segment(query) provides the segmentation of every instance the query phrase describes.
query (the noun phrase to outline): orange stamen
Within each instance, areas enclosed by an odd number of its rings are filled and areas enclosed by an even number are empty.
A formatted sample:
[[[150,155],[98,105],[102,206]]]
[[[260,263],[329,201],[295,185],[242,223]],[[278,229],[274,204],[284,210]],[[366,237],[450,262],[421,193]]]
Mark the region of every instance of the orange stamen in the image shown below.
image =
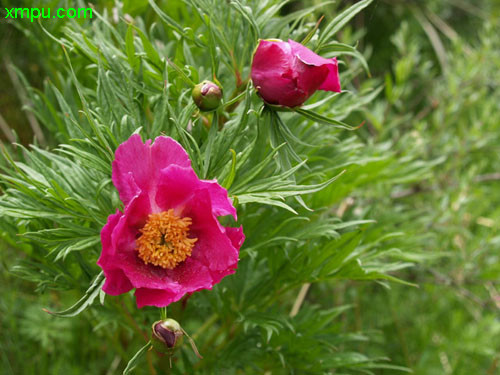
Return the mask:
[[[192,223],[192,219],[188,217],[181,218],[175,214],[173,209],[170,210],[159,213],[150,214],[146,223],[140,231],[142,235],[136,240],[138,255],[146,264],[152,264],[167,269],[172,269],[189,257],[198,238],[189,238],[189,228]]]

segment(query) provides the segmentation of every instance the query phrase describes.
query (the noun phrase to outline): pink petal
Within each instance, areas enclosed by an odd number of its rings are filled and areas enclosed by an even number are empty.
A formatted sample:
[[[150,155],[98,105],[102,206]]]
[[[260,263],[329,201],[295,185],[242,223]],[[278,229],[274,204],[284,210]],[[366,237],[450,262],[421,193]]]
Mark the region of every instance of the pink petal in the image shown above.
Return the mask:
[[[142,193],[134,198],[126,208],[124,214],[120,219],[115,228],[112,234],[112,244],[115,251],[112,260],[114,268],[121,269],[130,281],[134,288],[150,287],[153,288],[161,288],[167,286],[169,281],[164,269],[163,268],[145,264],[138,256],[136,248],[136,240],[140,234],[139,230],[143,227],[151,211],[148,197]],[[171,289],[178,289],[176,285],[171,285]]]
[[[328,69],[329,69],[329,73],[326,79],[320,87],[319,89],[325,91],[341,92],[341,87],[339,75],[338,70],[338,65],[337,60],[338,59],[334,58],[331,60],[334,60],[334,64],[331,64],[327,65]]]
[[[124,215],[118,210],[116,210],[115,214],[109,215],[107,221],[105,225],[102,229],[100,234],[101,238],[102,249],[100,257],[97,263],[101,268],[105,267],[108,261],[112,257],[114,250],[112,243],[112,233],[120,219]]]
[[[297,85],[296,79],[278,77],[274,78],[269,78],[258,90],[259,95],[261,96],[263,100],[270,104],[280,105],[290,107],[295,107],[301,105],[308,97],[305,91],[301,90]]]
[[[211,289],[214,284],[208,268],[200,262],[193,258],[188,258],[186,261],[174,269],[168,272],[171,279],[177,282],[181,287],[182,295],[204,289]]]
[[[118,269],[106,269],[104,272],[106,278],[102,289],[106,293],[110,295],[117,295],[125,293],[133,289],[133,287],[129,280],[125,275],[122,270]]]
[[[120,195],[120,198],[126,206],[136,194],[138,189],[148,194],[154,194],[155,187],[161,170],[162,169],[172,164],[188,167],[191,165],[188,155],[179,143],[168,137],[157,137],[152,147],[150,139],[143,143],[139,135],[135,134],[126,141],[120,145],[116,151],[112,167],[113,171],[112,176],[112,180]]]
[[[306,47],[292,40],[288,40],[291,47],[293,54],[299,58],[303,62],[308,65],[316,66],[317,67],[324,66],[328,67],[328,73],[322,83],[319,87],[320,90],[329,91],[340,92],[341,90],[339,77],[338,72],[338,64],[336,58],[328,59],[322,57],[316,54],[310,50]]]
[[[303,91],[306,95],[306,99],[310,97],[315,91],[319,89],[329,74],[329,70],[326,65],[321,66],[317,66],[305,64],[302,60],[296,58],[295,65],[295,70],[298,76],[297,81],[297,85],[299,89]]]
[[[236,219],[236,210],[228,197],[226,189],[222,187],[214,180],[208,181],[199,179],[191,168],[185,168],[175,165],[171,165],[161,171],[155,202],[163,212],[171,208],[179,208],[181,211],[196,190],[206,190],[210,197],[212,213],[216,216],[232,215]]]
[[[169,277],[169,270],[149,264],[145,264],[138,256],[135,250],[133,251],[122,252],[116,257],[117,267],[121,268],[128,279],[129,279],[134,288],[163,289],[171,290],[169,291],[178,293],[182,287]]]
[[[225,227],[225,231],[231,242],[234,248],[238,251],[241,247],[245,239],[245,235],[243,233],[243,229],[241,225],[239,228]],[[237,266],[238,258],[236,258],[235,263],[229,266],[226,270],[220,271],[212,271],[211,269],[211,273],[213,280],[214,284],[219,283],[221,279],[228,275],[235,273]]]
[[[212,204],[212,210],[215,216],[222,216],[231,215],[237,221],[237,212],[231,201],[228,196],[227,190],[218,184],[217,180],[199,180],[202,182],[203,188],[207,190],[210,196]]]
[[[121,212],[117,210],[116,213],[109,216],[106,224],[101,231],[102,252],[97,264],[102,268],[106,279],[102,290],[111,295],[118,295],[127,292],[133,288],[129,281],[121,270],[115,268],[112,260],[114,252],[112,241],[112,234],[122,216],[123,216]]]
[[[283,73],[291,69],[292,51],[288,43],[280,41],[276,41],[260,40],[259,44],[254,54],[251,68],[252,72],[252,80],[258,79],[261,78],[265,80],[269,77],[279,77],[283,75]]]
[[[273,104],[287,105],[291,102],[297,102],[296,96],[302,96],[297,90],[294,80],[292,68],[292,57],[291,49],[288,43],[271,41],[261,40],[254,55],[252,64],[251,73],[252,80],[260,96],[268,103]]]
[[[227,270],[219,271],[214,271],[210,270],[210,273],[213,280],[213,283],[214,285],[220,282],[223,278],[227,276],[235,273],[237,267],[235,263],[234,267],[230,268],[225,269]]]
[[[164,307],[178,300],[183,297],[177,292],[173,292],[169,290],[163,289],[158,289],[138,288],[135,292],[136,302],[139,309],[145,306],[149,306]]]
[[[332,59],[327,59],[320,56],[301,44],[289,39],[288,42],[290,45],[293,54],[299,58],[305,63],[310,65],[319,66],[325,65],[332,64]]]
[[[238,250],[240,249],[245,239],[245,236],[243,232],[243,228],[241,225],[239,228],[229,227],[225,227],[226,233],[230,239],[233,246]]]
[[[113,253],[114,257],[119,256],[120,253],[135,251],[135,240],[139,234],[139,230],[144,226],[151,211],[149,197],[143,194],[139,194],[133,198],[125,209],[123,215],[118,222],[111,236]]]
[[[211,274],[206,267],[199,262],[189,257],[184,263],[172,270],[165,271],[169,276],[169,282],[164,285],[160,288],[138,288],[135,293],[138,307],[140,308],[146,305],[150,305],[160,307],[166,306],[171,303],[175,302],[182,298],[185,294],[190,293],[204,289],[211,289],[214,284]]]
[[[192,253],[192,257],[198,260],[207,266],[211,271],[220,271],[232,266],[237,263],[238,257],[238,250],[233,245],[224,228],[219,223],[212,212],[210,194],[205,190],[199,190],[195,192],[183,211],[183,216],[192,217],[192,224],[190,230],[192,236],[198,238]]]

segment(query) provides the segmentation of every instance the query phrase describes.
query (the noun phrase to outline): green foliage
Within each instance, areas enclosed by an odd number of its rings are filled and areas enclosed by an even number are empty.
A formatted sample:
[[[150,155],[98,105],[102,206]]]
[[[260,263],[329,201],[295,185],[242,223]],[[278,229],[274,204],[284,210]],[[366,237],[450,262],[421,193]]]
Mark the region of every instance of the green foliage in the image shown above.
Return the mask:
[[[494,336],[498,329],[498,257],[495,253],[498,245],[498,162],[493,155],[498,153],[498,121],[494,118],[499,104],[498,41],[493,31],[498,25],[498,20],[491,20],[480,33],[480,45],[473,48],[461,39],[449,47],[449,68],[443,76],[429,75],[432,65],[424,60],[422,37],[411,32],[408,24],[404,24],[392,40],[400,54],[394,58],[393,75],[386,77],[386,96],[376,104],[370,116],[382,139],[398,139],[402,150],[413,149],[423,161],[439,157],[442,161],[429,178],[419,181],[407,190],[395,187],[389,199],[380,200],[381,207],[374,210],[387,212],[387,205],[402,206],[401,229],[419,238],[419,245],[428,255],[440,251],[448,256],[432,262],[418,272],[408,271],[406,279],[412,280],[421,286],[420,290],[402,288],[396,285],[389,292],[374,293],[373,287],[366,285],[355,290],[352,294],[363,312],[362,325],[364,329],[379,329],[383,332],[381,343],[392,353],[391,358],[419,373],[432,374],[495,374],[498,370],[498,352],[500,348]],[[409,212],[419,214],[406,223]],[[428,231],[433,235],[421,236]]]

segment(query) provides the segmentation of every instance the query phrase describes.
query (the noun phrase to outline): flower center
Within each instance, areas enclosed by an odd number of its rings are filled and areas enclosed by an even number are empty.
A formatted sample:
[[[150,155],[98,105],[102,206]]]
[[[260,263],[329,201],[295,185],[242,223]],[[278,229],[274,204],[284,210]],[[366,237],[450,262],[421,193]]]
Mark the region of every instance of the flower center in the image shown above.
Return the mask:
[[[150,214],[146,223],[140,231],[142,234],[136,241],[138,256],[143,260],[145,264],[152,264],[167,269],[173,269],[180,263],[190,256],[197,238],[188,238],[189,228],[192,223],[192,219],[188,217],[183,218],[176,216],[173,209],[159,213]]]

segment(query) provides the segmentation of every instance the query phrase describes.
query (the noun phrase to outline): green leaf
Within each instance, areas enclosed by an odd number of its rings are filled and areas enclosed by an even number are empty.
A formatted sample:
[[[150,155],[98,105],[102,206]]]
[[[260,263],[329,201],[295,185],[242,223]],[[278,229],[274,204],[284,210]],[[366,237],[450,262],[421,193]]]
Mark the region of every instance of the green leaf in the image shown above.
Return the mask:
[[[337,128],[348,130],[355,130],[358,128],[350,126],[343,122],[338,120],[332,119],[309,110],[304,109],[300,108],[294,108],[293,111],[312,121],[329,125],[331,125]]]
[[[59,312],[54,312],[44,309],[48,313],[60,317],[73,317],[81,313],[87,308],[91,306],[95,299],[99,294],[105,281],[104,273],[101,271],[96,277],[82,298],[75,303],[74,305],[67,309]]]
[[[158,53],[151,43],[146,35],[137,27],[131,24],[130,25],[138,34],[142,42],[144,49],[149,60],[157,70],[159,72],[161,72],[163,65],[162,59],[160,57]]]
[[[217,112],[213,112],[213,116],[211,125],[209,130],[208,137],[204,154],[204,159],[203,170],[202,174],[203,178],[207,178],[210,167],[211,160],[213,156],[213,151],[214,153],[213,147],[217,137],[218,131],[218,121],[219,117]]]
[[[233,149],[229,149],[232,155],[232,159],[230,172],[229,174],[224,181],[222,185],[225,189],[229,190],[232,185],[233,182],[236,174],[236,153]]]
[[[193,38],[188,34],[184,31],[183,27],[171,17],[169,16],[160,9],[154,0],[149,0],[149,3],[153,9],[158,15],[163,22],[170,28],[184,37],[194,42],[200,47],[202,47],[201,43]]]
[[[343,27],[356,15],[365,8],[370,5],[373,0],[362,0],[352,5],[352,6],[345,10],[332,20],[325,28],[320,35],[316,48],[316,51],[320,51],[323,46],[326,43]]]
[[[344,43],[336,42],[330,42],[330,43],[323,45],[321,49],[317,52],[322,54],[332,52],[336,55],[340,55],[345,54],[350,55],[358,59],[369,76],[371,76],[368,64],[364,57],[356,48]]]
[[[232,0],[230,4],[248,21],[251,27],[254,38],[255,41],[259,39],[260,37],[260,30],[254,17],[252,13],[252,8],[248,7],[249,6],[244,6],[237,0]]]
[[[178,67],[175,63],[168,58],[167,57],[167,61],[170,66],[177,72],[182,80],[192,88],[193,87],[197,84],[191,80],[182,69]]]
[[[132,25],[129,25],[127,29],[126,38],[126,50],[128,61],[132,69],[137,73],[138,71],[140,62],[138,57],[137,57],[135,53],[134,42],[134,30]]]
[[[142,356],[151,348],[151,341],[149,341],[131,358],[123,372],[123,375],[127,375],[130,374],[137,365]]]
[[[274,33],[282,31],[291,21],[295,24],[299,22],[304,18],[314,13],[318,9],[331,4],[335,3],[335,1],[327,1],[302,9],[296,11],[288,14],[284,16],[280,17],[278,21],[272,24],[273,28]]]
[[[325,16],[321,16],[319,20],[317,21],[315,25],[309,32],[300,43],[304,45],[308,45],[307,44],[312,38],[315,34],[319,27],[324,17]]]

